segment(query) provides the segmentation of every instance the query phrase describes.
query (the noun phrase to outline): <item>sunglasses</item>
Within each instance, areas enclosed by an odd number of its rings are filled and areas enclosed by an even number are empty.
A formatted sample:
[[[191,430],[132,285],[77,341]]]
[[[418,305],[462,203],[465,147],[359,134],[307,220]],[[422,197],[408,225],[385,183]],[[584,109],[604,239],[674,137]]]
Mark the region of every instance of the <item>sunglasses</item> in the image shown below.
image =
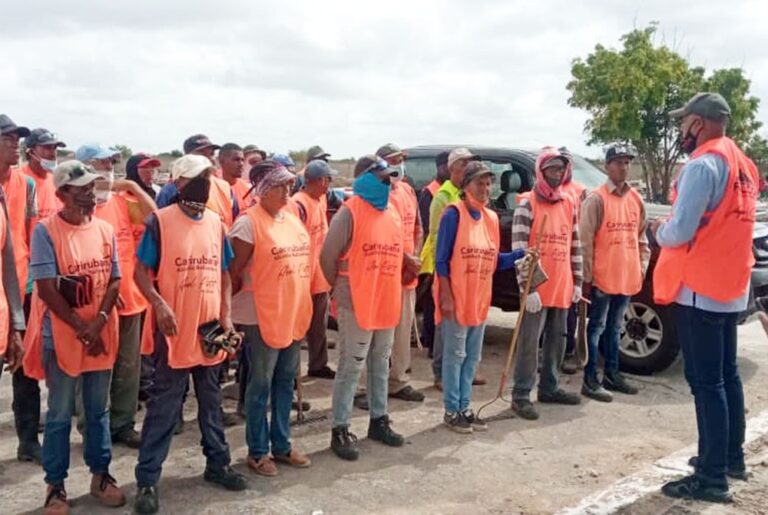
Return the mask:
[[[364,170],[363,173],[377,173],[385,170],[390,168],[389,164],[383,160],[379,160]],[[389,173],[389,177],[395,177],[399,174],[397,171],[393,171]]]

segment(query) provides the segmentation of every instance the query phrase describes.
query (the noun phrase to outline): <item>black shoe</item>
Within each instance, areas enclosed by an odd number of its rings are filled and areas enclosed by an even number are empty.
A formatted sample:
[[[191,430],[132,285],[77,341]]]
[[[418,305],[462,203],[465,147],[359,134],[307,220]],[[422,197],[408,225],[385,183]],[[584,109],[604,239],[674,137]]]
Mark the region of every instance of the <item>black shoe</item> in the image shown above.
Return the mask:
[[[540,392],[538,396],[538,401],[542,403],[569,405],[577,405],[581,403],[581,399],[578,395],[566,392],[561,389],[555,391],[550,393],[544,393]]]
[[[581,394],[594,400],[607,403],[612,402],[613,398],[612,394],[605,389],[596,378],[585,375],[581,391]]]
[[[241,491],[247,489],[247,482],[244,476],[236,471],[230,466],[227,466],[217,469],[206,467],[204,474],[204,480],[221,486],[230,491]]]
[[[367,393],[362,393],[364,394],[359,394],[355,395],[353,402],[354,407],[365,411],[369,411],[369,404],[368,400]]]
[[[113,444],[117,443],[121,443],[132,449],[139,449],[141,441],[140,434],[131,427],[124,429],[112,434],[111,438]]]
[[[232,427],[237,425],[241,423],[242,419],[235,413],[231,412],[223,412],[222,420],[224,427]]]
[[[692,475],[679,480],[666,483],[661,490],[664,495],[674,498],[690,499],[718,503],[729,503],[733,502],[732,496],[728,490],[728,486],[721,486],[705,485],[696,477]]]
[[[639,393],[638,388],[628,383],[621,373],[617,371],[618,372],[605,372],[603,380],[603,386],[608,390],[626,394],[629,395],[635,395]]]
[[[476,415],[474,413],[471,409],[467,409],[461,413],[463,417],[471,426],[474,431],[482,432],[487,431],[488,427],[487,423],[482,419]]]
[[[409,385],[408,385],[403,388],[397,392],[389,394],[389,397],[411,402],[423,402],[425,398],[424,394],[414,389]]]
[[[183,433],[184,431],[184,424],[183,415],[184,414],[180,413],[173,430],[173,435],[179,435]]]
[[[318,370],[311,370],[306,374],[310,377],[326,379],[331,379],[331,380],[335,379],[336,372],[326,365]]]
[[[746,481],[749,479],[749,474],[745,466],[738,468],[728,465],[726,469],[726,476],[732,479]],[[693,456],[688,460],[688,465],[696,470],[698,466],[698,462],[699,460],[698,456]]]
[[[459,412],[446,412],[444,415],[444,422],[448,428],[455,432],[462,434],[473,434],[473,428],[470,422]]]
[[[332,428],[331,449],[339,458],[350,461],[355,461],[359,458],[358,441],[356,435],[350,432],[348,426],[340,426]]]
[[[42,457],[41,446],[36,441],[34,445],[25,445],[22,449],[21,445],[17,450],[17,460],[20,462],[30,462],[34,463],[38,465],[42,465]]]
[[[303,414],[304,413],[310,411],[311,407],[310,403],[306,401],[302,401],[301,406]],[[297,400],[293,400],[295,401],[292,401],[292,410],[297,411],[299,410],[299,405]]]
[[[403,436],[393,431],[391,426],[391,422],[388,415],[385,415],[375,419],[370,419],[368,431],[368,438],[371,440],[378,441],[390,447],[400,447],[404,444],[405,440]]]
[[[134,503],[134,511],[139,514],[143,515],[154,514],[159,511],[159,500],[156,486],[151,486],[149,487],[144,487],[138,488]]]
[[[512,411],[522,418],[528,420],[537,420],[539,416],[538,412],[534,408],[532,403],[528,400],[513,400],[512,405]]]

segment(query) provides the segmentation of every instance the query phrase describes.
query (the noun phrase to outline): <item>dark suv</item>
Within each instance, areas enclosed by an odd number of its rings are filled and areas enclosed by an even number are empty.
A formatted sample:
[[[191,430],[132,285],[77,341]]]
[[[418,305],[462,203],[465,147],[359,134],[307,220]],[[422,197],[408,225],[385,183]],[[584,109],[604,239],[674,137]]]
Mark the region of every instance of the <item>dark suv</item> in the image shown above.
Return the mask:
[[[634,296],[627,311],[621,338],[621,367],[626,371],[639,374],[649,374],[666,369],[679,356],[679,345],[675,338],[671,306],[658,306],[653,302],[652,287],[652,274],[659,251],[658,246],[649,232],[652,255],[648,273],[641,292]],[[535,175],[534,171],[536,151],[508,148],[470,146],[467,149],[481,158],[496,174],[492,196],[493,207],[499,215],[501,235],[501,251],[507,251],[510,247],[512,218],[518,194],[532,190]],[[438,153],[455,148],[460,145],[436,145],[407,148],[406,173],[418,191],[433,179],[436,173],[435,158]],[[768,225],[756,224],[753,245],[756,261],[753,271],[750,307],[743,315],[742,319],[754,311],[756,302],[768,296]],[[519,291],[514,271],[505,271],[494,274],[492,305],[507,311],[519,311]],[[577,154],[574,158],[573,176],[575,181],[592,190],[603,184],[606,179],[604,173]],[[649,219],[667,215],[671,211],[669,206],[646,203],[646,211]]]

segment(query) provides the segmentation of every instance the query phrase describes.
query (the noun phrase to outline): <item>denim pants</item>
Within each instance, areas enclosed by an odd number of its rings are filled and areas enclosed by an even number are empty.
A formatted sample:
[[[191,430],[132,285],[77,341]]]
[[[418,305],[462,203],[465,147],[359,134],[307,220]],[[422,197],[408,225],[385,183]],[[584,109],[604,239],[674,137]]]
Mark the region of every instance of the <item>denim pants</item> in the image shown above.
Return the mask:
[[[481,359],[485,324],[474,326],[464,326],[454,320],[443,319],[442,323],[443,347],[443,358],[442,375],[444,406],[446,412],[462,412],[468,409],[472,394],[472,384],[477,367]]]
[[[166,338],[157,330],[155,336],[155,370],[141,435],[141,443],[135,472],[138,488],[157,485],[160,477],[163,463],[167,457],[171,443],[174,428],[182,409],[184,396],[188,386],[190,374],[193,379],[195,392],[198,404],[198,417],[203,453],[207,459],[207,467],[217,470],[230,464],[230,454],[223,428],[222,394],[218,378],[221,365],[205,366],[197,366],[185,369],[172,369],[168,362],[168,350]]]
[[[62,485],[67,476],[70,462],[70,433],[75,410],[76,382],[82,381],[82,396],[85,415],[84,461],[93,475],[107,473],[112,458],[108,403],[112,370],[85,372],[77,377],[70,377],[61,370],[58,364],[55,350],[45,349],[42,353],[48,391],[48,410],[46,415],[42,451],[43,466],[45,473],[45,482],[50,485]]]
[[[535,383],[538,366],[539,342],[543,332],[541,377],[539,384],[539,393],[551,394],[559,389],[559,370],[565,353],[566,337],[567,309],[546,307],[537,313],[525,313],[520,334],[515,358],[514,373],[513,400],[529,400],[531,391]]]
[[[585,370],[585,376],[596,378],[597,372],[600,339],[603,338],[604,368],[606,372],[617,372],[619,368],[620,333],[625,312],[630,302],[630,297],[623,295],[612,295],[603,292],[593,286],[591,297],[591,304],[589,312],[589,320],[587,328],[587,336],[589,357]]]
[[[435,381],[442,381],[443,352],[443,348],[442,323],[436,325],[435,328],[432,351],[433,357],[432,362],[433,376]]]
[[[737,363],[737,313],[716,313],[676,304],[675,311],[677,336],[683,353],[685,376],[694,397],[699,438],[698,447],[699,464],[695,473],[704,483],[727,486],[725,471],[728,466],[738,469],[744,469],[744,456],[743,447],[745,436],[744,394]]]
[[[273,455],[286,455],[291,452],[290,431],[290,415],[293,396],[293,386],[299,362],[300,350],[300,342],[296,341],[284,349],[275,349],[265,344],[257,325],[238,325],[238,330],[244,332],[245,337],[243,343],[251,364],[244,403],[246,414],[246,439],[249,455],[257,460],[270,453],[270,443]],[[271,398],[271,418],[267,421],[267,408]]]
[[[336,377],[334,381],[332,399],[333,427],[348,426],[353,406],[354,397],[361,372],[367,363],[367,391],[371,418],[378,418],[387,414],[388,379],[389,373],[389,359],[394,336],[394,328],[370,331],[359,328],[353,311],[339,307],[339,334],[340,338],[338,367]]]

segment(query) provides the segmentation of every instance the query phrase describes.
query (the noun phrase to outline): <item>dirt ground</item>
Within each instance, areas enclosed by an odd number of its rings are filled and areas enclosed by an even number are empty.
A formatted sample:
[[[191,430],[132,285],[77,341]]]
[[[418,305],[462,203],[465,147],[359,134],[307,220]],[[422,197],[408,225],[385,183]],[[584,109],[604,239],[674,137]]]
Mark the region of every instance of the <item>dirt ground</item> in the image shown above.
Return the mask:
[[[611,405],[587,400],[577,407],[540,406],[541,419],[534,422],[505,417],[507,406],[500,402],[488,409],[488,415],[502,415],[490,424],[490,431],[469,436],[454,434],[443,427],[441,395],[432,386],[430,362],[421,351],[413,349],[413,386],[428,395],[424,405],[392,400],[389,407],[396,429],[408,437],[404,448],[390,449],[364,439],[367,428],[367,413],[355,409],[352,429],[361,437],[361,459],[353,463],[340,461],[329,450],[330,422],[326,420],[294,429],[294,445],[310,454],[314,465],[308,470],[280,468],[280,476],[270,479],[250,474],[244,463],[246,452],[243,424],[226,431],[235,467],[247,474],[250,486],[246,492],[230,493],[213,487],[202,481],[204,459],[200,450],[194,398],[185,406],[186,432],[175,439],[159,487],[162,513],[269,514],[430,513],[553,513],[578,504],[584,498],[652,465],[656,461],[696,442],[693,404],[679,363],[655,377],[632,377],[642,390],[638,396],[617,396]],[[37,512],[45,495],[41,468],[15,461],[16,440],[10,411],[11,393],[9,376],[4,374],[0,385],[0,513]],[[764,438],[751,445],[749,460],[754,475],[750,482],[733,486],[738,503],[725,509],[668,500],[656,494],[644,496],[622,513],[696,513],[709,509],[708,513],[766,513],[768,502],[768,446]],[[130,513],[135,491],[134,473],[136,451],[115,446],[111,472],[129,495],[129,504],[118,510],[100,508],[88,494],[89,474],[82,461],[81,437],[73,430],[71,467],[67,487],[76,514]],[[740,362],[750,418],[768,409],[768,343],[757,322],[740,327]],[[490,384],[475,390],[475,408],[494,397],[515,316],[493,310],[480,369]],[[306,397],[313,403],[311,414],[329,415],[331,380],[313,380],[306,383]],[[563,376],[563,387],[572,392],[580,389],[581,376]],[[226,409],[234,409],[234,400],[227,400]]]

